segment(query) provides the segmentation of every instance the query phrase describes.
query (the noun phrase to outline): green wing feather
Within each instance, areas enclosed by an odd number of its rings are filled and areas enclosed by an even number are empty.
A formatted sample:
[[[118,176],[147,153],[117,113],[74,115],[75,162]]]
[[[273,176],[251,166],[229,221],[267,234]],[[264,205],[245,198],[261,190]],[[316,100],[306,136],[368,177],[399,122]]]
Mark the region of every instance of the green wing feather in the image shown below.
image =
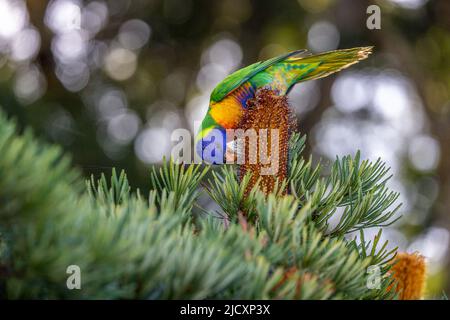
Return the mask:
[[[233,73],[226,77],[223,81],[219,83],[213,91],[211,95],[211,101],[216,102],[220,101],[229,94],[245,82],[255,75],[271,66],[288,58],[297,55],[301,54],[306,52],[306,50],[297,50],[292,52],[272,58],[268,60],[255,63],[239,70]]]
[[[295,82],[303,81],[322,78],[334,73],[342,70],[366,58],[372,51],[373,47],[369,46],[370,47],[358,47],[347,49],[342,49],[299,58],[293,57],[285,60],[284,63],[294,65],[314,65],[317,66],[306,73],[299,72]]]

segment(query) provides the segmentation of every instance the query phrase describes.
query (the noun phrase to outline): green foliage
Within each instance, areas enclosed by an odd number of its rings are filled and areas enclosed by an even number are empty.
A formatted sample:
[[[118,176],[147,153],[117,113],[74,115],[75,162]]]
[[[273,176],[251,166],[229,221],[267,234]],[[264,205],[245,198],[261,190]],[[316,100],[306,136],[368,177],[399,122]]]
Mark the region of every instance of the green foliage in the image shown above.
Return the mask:
[[[212,172],[212,177],[205,186],[205,189],[211,198],[219,205],[223,212],[218,212],[219,216],[226,215],[225,219],[233,220],[237,219],[240,211],[244,211],[250,214],[246,217],[251,220],[255,219],[254,212],[255,200],[254,198],[257,191],[257,185],[250,191],[247,197],[245,195],[246,190],[249,186],[251,176],[249,172],[239,181],[235,170],[230,166],[222,166],[220,173],[216,172]]]
[[[329,176],[325,177],[321,175],[322,168],[320,163],[313,167],[311,157],[307,163],[299,154],[290,158],[290,175],[288,180],[290,184],[290,190],[300,201],[302,206],[309,206],[317,226],[321,230],[325,231],[332,236],[342,236],[348,233],[372,227],[382,227],[390,225],[400,218],[392,219],[400,207],[398,204],[394,209],[389,210],[399,197],[398,193],[387,190],[386,183],[390,177],[386,177],[389,170],[379,158],[374,164],[367,160],[361,161],[359,150],[355,157],[346,156],[341,159],[337,158],[332,166]],[[328,222],[339,207],[343,212],[338,224],[330,231]],[[295,141],[299,139],[299,134],[295,133],[291,139]]]
[[[86,182],[87,188],[83,189],[81,175],[69,166],[70,161],[57,148],[36,141],[30,132],[17,136],[15,125],[0,114],[0,285],[2,298],[43,298],[202,299],[386,299],[395,297],[387,288],[391,282],[388,276],[389,264],[396,250],[387,250],[387,242],[379,246],[380,232],[372,241],[366,242],[362,229],[390,224],[395,210],[388,210],[398,196],[386,189],[386,169],[379,160],[374,164],[359,159],[359,155],[336,160],[328,177],[323,176],[320,165],[313,166],[311,160],[306,161],[300,156],[306,138],[294,134],[291,141],[290,174],[287,184],[288,196],[277,192],[266,196],[254,188],[244,197],[249,177],[239,182],[234,168],[224,166],[205,179],[208,168],[193,165],[183,166],[167,161],[158,169],[152,168],[149,175],[150,193],[148,197],[132,191],[125,173],[113,171],[109,180],[103,174],[97,182],[92,178]],[[220,214],[226,216],[227,223],[217,217],[217,212],[208,212],[194,221],[193,206],[199,206],[202,179],[207,194],[216,202]],[[68,290],[66,268],[77,264],[81,270],[81,290]],[[367,289],[367,267],[378,265],[381,271],[381,289]],[[330,227],[329,218],[341,207],[343,214],[337,226]],[[355,230],[361,230],[359,239],[347,239],[343,235]]]
[[[115,206],[128,200],[130,192],[130,187],[124,171],[122,171],[118,177],[114,168],[111,176],[110,187],[106,180],[106,176],[102,173],[100,178],[96,184],[92,175],[90,181],[86,181],[87,192],[90,197],[92,201],[92,205],[97,206],[100,210],[104,210],[108,214],[114,211]]]
[[[172,159],[168,162],[164,159],[162,167],[158,170],[153,166],[150,173],[150,184],[153,190],[156,190],[156,200],[161,201],[160,196],[165,189],[168,192],[174,192],[176,205],[181,205],[180,200],[181,197],[188,197],[183,204],[188,206],[192,206],[199,193],[196,187],[197,187],[201,180],[209,169],[206,167],[202,169],[200,165],[195,166],[191,165],[186,168],[183,164],[175,165]]]

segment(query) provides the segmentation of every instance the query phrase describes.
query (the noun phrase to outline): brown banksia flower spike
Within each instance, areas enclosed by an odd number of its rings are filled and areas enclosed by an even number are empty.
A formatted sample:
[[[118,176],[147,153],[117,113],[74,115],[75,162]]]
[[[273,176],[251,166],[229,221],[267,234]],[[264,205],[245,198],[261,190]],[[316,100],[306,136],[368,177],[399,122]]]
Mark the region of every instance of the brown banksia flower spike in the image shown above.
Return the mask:
[[[398,294],[399,299],[404,300],[415,300],[422,299],[424,295],[425,284],[426,280],[426,265],[425,258],[418,253],[407,254],[409,253],[399,252],[394,260],[390,271],[395,282],[391,285],[390,289],[394,289]]]
[[[277,294],[283,291],[286,284],[290,281],[295,283],[294,294],[292,297],[294,299],[302,299],[302,290],[307,292],[309,284],[316,284],[320,283],[320,287],[327,295],[331,295],[335,290],[333,282],[325,278],[321,279],[316,275],[312,273],[308,272],[301,272],[297,267],[293,266],[292,267],[285,269],[283,274],[281,278],[272,289],[275,294],[276,298],[282,298],[282,295],[277,297]]]
[[[267,194],[273,192],[277,185],[288,177],[289,140],[292,133],[296,126],[295,116],[290,107],[286,96],[279,96],[276,92],[266,89],[261,89],[256,92],[255,98],[247,101],[247,111],[244,115],[239,127],[246,133],[245,138],[245,142],[242,149],[244,162],[239,165],[239,178],[242,180],[246,173],[251,172],[251,179],[247,189],[247,193],[252,189],[259,180],[259,186],[262,191]]]

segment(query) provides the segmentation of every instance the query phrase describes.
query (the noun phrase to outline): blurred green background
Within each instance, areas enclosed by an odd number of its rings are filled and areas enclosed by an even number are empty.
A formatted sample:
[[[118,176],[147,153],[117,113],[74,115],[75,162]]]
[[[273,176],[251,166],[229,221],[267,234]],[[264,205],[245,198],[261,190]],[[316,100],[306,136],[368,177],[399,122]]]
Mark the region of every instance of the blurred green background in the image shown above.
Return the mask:
[[[133,186],[146,190],[149,165],[160,162],[163,156],[170,154],[172,130],[184,127],[194,132],[196,121],[200,121],[206,112],[210,92],[223,77],[240,67],[291,50],[305,48],[315,52],[358,46],[375,45],[374,54],[364,61],[334,76],[298,85],[290,94],[290,100],[298,115],[300,131],[308,134],[308,151],[316,158],[332,159],[337,155],[353,154],[360,148],[363,157],[375,160],[380,156],[391,167],[394,177],[389,185],[402,194],[403,218],[384,232],[384,237],[408,252],[417,250],[429,260],[428,298],[438,298],[450,288],[449,259],[450,191],[450,0],[386,0],[382,1],[320,0],[134,0],[100,0],[96,1],[64,0],[47,1],[0,0],[0,107],[17,120],[22,128],[31,126],[42,139],[62,145],[86,175],[108,172],[114,167],[125,169]],[[370,30],[366,27],[367,7],[374,4],[381,8],[381,30]]]

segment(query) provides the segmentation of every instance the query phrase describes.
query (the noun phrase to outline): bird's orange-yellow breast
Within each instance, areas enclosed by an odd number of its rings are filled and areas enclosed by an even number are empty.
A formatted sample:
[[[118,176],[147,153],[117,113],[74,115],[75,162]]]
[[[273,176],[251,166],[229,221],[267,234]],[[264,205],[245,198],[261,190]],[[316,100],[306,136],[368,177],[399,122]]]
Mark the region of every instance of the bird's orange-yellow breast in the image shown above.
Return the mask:
[[[243,109],[241,103],[238,98],[233,95],[229,95],[219,102],[215,103],[211,105],[210,113],[213,119],[220,125],[226,129],[236,128],[241,120],[243,113]]]
[[[239,124],[242,118],[245,108],[248,99],[254,96],[254,88],[250,82],[246,82],[239,87],[223,99],[221,101],[211,104],[210,114],[212,117],[218,124],[227,129],[236,128]]]

